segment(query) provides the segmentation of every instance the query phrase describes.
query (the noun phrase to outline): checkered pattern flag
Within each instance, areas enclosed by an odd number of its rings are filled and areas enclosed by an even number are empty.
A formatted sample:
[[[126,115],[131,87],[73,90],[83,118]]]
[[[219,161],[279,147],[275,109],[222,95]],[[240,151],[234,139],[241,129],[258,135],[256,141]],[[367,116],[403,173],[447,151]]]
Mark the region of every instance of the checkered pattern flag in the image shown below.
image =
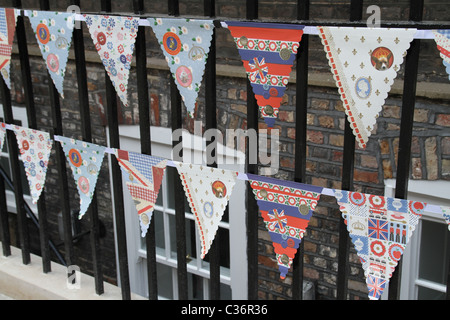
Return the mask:
[[[155,204],[158,196],[166,165],[167,160],[157,157],[130,152],[117,149],[115,155],[118,161],[122,171],[122,176],[133,199],[138,213],[142,233],[141,236],[145,237],[150,224]]]

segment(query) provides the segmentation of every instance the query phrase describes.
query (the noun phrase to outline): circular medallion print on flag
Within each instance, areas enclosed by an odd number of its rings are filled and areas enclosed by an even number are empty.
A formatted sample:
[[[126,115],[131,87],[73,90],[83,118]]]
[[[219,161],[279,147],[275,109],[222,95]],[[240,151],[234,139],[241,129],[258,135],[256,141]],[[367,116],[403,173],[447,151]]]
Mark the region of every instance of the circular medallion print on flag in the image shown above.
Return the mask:
[[[50,71],[55,72],[57,72],[59,68],[59,62],[58,57],[54,54],[52,53],[47,56],[47,65]]]
[[[383,71],[387,70],[392,66],[394,58],[393,54],[390,49],[389,49],[385,47],[377,47],[371,54],[371,62],[373,66],[374,66],[376,70]]]
[[[180,66],[176,71],[176,79],[179,84],[184,87],[188,87],[192,84],[193,76],[191,71],[188,67],[184,66]]]
[[[78,150],[74,149],[71,149],[69,152],[69,159],[72,164],[76,167],[80,167],[82,163],[82,158]]]
[[[37,37],[40,43],[41,42],[42,44],[46,44],[49,42],[50,38],[50,33],[48,28],[44,23],[43,25],[42,23],[37,26],[36,31]]]
[[[365,99],[369,97],[371,93],[371,85],[370,80],[364,77],[362,77],[357,80],[355,84],[355,90],[358,97],[362,99]]]
[[[227,192],[226,187],[224,183],[218,180],[212,183],[212,190],[214,194],[217,198],[223,198],[225,197]]]
[[[82,176],[78,179],[78,186],[80,190],[81,191],[86,194],[89,192],[89,181],[86,177]]]
[[[204,215],[208,218],[212,218],[213,214],[213,204],[212,206],[211,202],[205,202],[203,207],[204,213]]]
[[[163,44],[164,48],[169,54],[173,55],[177,55],[180,51],[182,46],[179,38],[175,33],[171,32],[168,32],[164,35],[163,40]]]

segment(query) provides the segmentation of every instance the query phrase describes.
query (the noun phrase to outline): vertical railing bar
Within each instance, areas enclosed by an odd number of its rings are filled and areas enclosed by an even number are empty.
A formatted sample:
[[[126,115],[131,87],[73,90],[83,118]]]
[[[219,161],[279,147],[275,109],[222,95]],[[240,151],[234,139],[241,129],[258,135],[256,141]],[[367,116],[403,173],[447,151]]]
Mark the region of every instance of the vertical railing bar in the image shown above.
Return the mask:
[[[150,103],[148,91],[147,72],[146,39],[144,26],[140,26],[138,30],[138,35],[135,42],[136,60],[137,87],[139,110],[139,122],[141,146],[141,153],[143,154],[152,155],[151,141],[151,132],[149,107]],[[147,267],[148,285],[149,299],[154,300],[158,300],[157,275],[156,246],[155,223],[151,222],[146,235]],[[144,4],[143,0],[133,0],[134,14],[144,14]]]
[[[121,170],[116,158],[111,155],[111,165],[113,193],[115,211],[116,231],[120,280],[120,284],[123,300],[130,300],[131,296],[128,263],[127,246],[125,224],[125,217],[123,193]],[[118,117],[118,104],[116,92],[106,71],[105,72],[105,79],[107,107],[107,121],[109,129],[109,146],[112,148],[120,148],[119,124]],[[111,13],[111,1],[103,0],[101,2],[101,10],[107,13]]]
[[[250,186],[247,182],[247,191],[246,195],[247,199],[246,203],[247,207],[247,248],[248,270],[248,300],[258,300],[258,225],[259,209]],[[253,91],[250,83],[247,79],[247,130],[255,130],[258,137],[258,125],[259,111]],[[258,145],[250,146],[248,136],[246,142],[246,168],[247,173],[258,174],[258,163],[250,163],[250,147],[258,156]],[[258,18],[258,0],[246,0],[246,19],[253,20]]]
[[[397,166],[396,181],[395,197],[401,199],[407,199],[408,195],[408,183],[410,171],[412,136],[414,118],[415,100],[419,60],[420,46],[420,39],[414,39],[411,43],[405,58],[405,69],[400,129]],[[389,300],[398,300],[400,292],[400,282],[402,266],[402,260],[400,260],[389,282],[389,291],[388,296]],[[410,20],[416,22],[421,21],[423,16],[424,0],[410,0]]]
[[[30,264],[30,247],[28,230],[26,213],[24,209],[23,201],[23,189],[21,181],[21,174],[18,157],[18,148],[14,132],[8,130],[7,132],[8,144],[10,156],[10,161],[13,174],[13,178],[16,202],[19,233],[19,237],[22,250],[22,259],[24,264]],[[28,115],[34,107],[34,102],[32,98],[32,91],[30,94],[29,90],[31,87],[31,77],[28,77],[24,68],[28,65],[29,69],[28,53],[25,36],[25,32],[24,19],[22,15],[17,16],[16,29],[16,34],[22,73],[22,82],[24,83],[25,101]],[[8,123],[13,124],[14,120],[11,103],[11,98],[9,90],[6,89],[4,97],[4,114],[5,122]],[[20,0],[16,0],[13,7],[21,9],[22,5]]]
[[[348,287],[348,277],[349,265],[348,261],[349,257],[350,245],[349,235],[344,221],[340,216],[340,210],[339,213],[339,236],[338,259],[337,290],[337,299],[342,300],[346,299]],[[341,186],[342,190],[352,190],[353,188],[354,165],[355,151],[355,138],[349,123],[347,119],[345,119],[344,140],[343,161]],[[358,0],[352,0],[350,6],[350,21],[358,21],[362,19],[362,14],[363,2]]]
[[[205,130],[217,128],[217,120],[216,116],[217,112],[216,99],[216,49],[215,28],[213,31],[209,53],[205,69]],[[220,242],[219,229],[208,252],[210,264],[210,300],[216,300],[220,299]],[[215,17],[215,0],[204,0],[204,15],[211,18]],[[208,166],[217,167],[217,140],[212,141],[207,141],[208,145],[212,144],[216,146],[214,154],[214,159],[208,159]]]
[[[50,258],[49,237],[47,223],[47,216],[45,202],[45,194],[43,191],[37,204],[39,220],[39,229],[41,249],[41,254],[44,274],[51,271]],[[59,109],[59,100],[58,93],[49,74],[48,75],[50,102],[52,110]],[[37,122],[34,101],[29,107],[27,104],[27,111],[29,126],[30,128],[37,129]],[[31,73],[29,65],[29,60],[28,57],[26,63],[24,60],[24,65],[22,69],[22,75],[28,79],[31,79]],[[50,10],[48,0],[40,0],[40,10]],[[24,85],[28,87],[28,91],[31,96],[29,97],[30,101],[33,100],[31,81],[25,81]],[[51,132],[52,136],[53,139],[53,132]]]
[[[84,40],[81,22],[79,22],[79,27],[76,26],[73,31],[73,44],[74,50],[78,89],[78,95],[81,125],[81,132],[82,140],[88,142],[92,142],[92,136],[90,112],[89,99],[88,101],[87,76],[84,48]],[[100,222],[98,212],[97,194],[94,191],[90,205],[87,211],[87,216],[89,217],[90,227],[90,231],[89,235],[92,258],[93,269],[95,289],[97,294],[100,295],[104,293],[104,282],[100,244]],[[71,4],[80,6],[80,0],[75,0],[70,2]]]
[[[186,246],[185,213],[185,206],[184,201],[176,201],[175,206],[176,239],[177,251],[177,273],[178,295],[178,299],[187,301],[188,297],[187,271]],[[176,85],[172,76],[170,76],[171,113],[171,124],[172,132],[183,127],[181,97]],[[169,15],[175,16],[179,16],[179,4],[178,0],[169,0],[168,7]],[[175,195],[184,195],[184,190],[180,179],[175,173],[174,178],[174,189]],[[172,160],[182,161],[182,149],[180,155],[173,155],[174,159]],[[182,142],[181,136],[179,141],[173,141],[173,146]]]
[[[305,183],[306,177],[307,138],[307,115],[308,83],[308,65],[309,43],[309,36],[303,33],[297,57],[296,76],[296,125],[295,148],[295,164],[294,177],[296,182]],[[293,261],[292,299],[297,300],[303,299],[303,272],[304,242],[301,241],[296,255]],[[297,3],[297,20],[309,20],[309,14],[310,0],[299,0]]]
[[[1,232],[0,239],[2,242],[3,255],[6,257],[11,255],[11,236],[9,228],[9,215],[7,207],[5,182],[3,177],[0,182],[0,224],[1,228],[0,232]],[[9,90],[5,83],[2,78],[1,85],[1,94],[4,105],[7,99],[6,96],[10,94]]]

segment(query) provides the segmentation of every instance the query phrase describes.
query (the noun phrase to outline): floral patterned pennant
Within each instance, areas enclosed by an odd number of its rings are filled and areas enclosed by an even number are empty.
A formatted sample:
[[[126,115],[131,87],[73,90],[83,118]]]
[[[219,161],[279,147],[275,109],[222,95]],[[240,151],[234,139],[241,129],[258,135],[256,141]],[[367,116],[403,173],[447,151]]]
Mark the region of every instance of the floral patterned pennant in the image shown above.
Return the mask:
[[[225,21],[233,37],[241,58],[262,116],[269,128],[273,127],[278,114],[281,102],[288,83],[293,64],[295,60],[302,36],[304,26],[300,25],[295,25],[247,22]]]
[[[53,142],[50,138],[49,133],[23,127],[22,127],[16,125],[11,128],[14,131],[20,152],[20,158],[23,163],[29,184],[33,204],[36,204],[44,187],[49,158],[51,151]]]
[[[92,15],[84,14],[85,21],[90,33],[92,39],[99,54],[101,60],[107,72],[116,91],[124,106],[128,106],[128,99],[127,92],[128,82],[134,48],[135,38],[136,40],[139,24],[139,18],[115,16],[97,15]]]
[[[45,11],[25,10],[25,13],[29,18],[45,63],[56,88],[64,99],[63,84],[65,71],[72,39],[75,20],[75,13],[55,12]]]
[[[365,148],[369,137],[373,130],[380,111],[384,104],[393,83],[416,31],[416,29],[370,28],[334,27],[326,27],[318,26],[319,33],[335,81],[345,108],[346,115],[360,148]]]
[[[233,171],[209,167],[201,165],[197,165],[173,161],[177,169],[185,191],[186,197],[189,203],[191,210],[195,217],[196,224],[198,228],[202,248],[201,255],[202,260],[208,252],[213,241],[223,214],[232,193],[238,173]]]
[[[80,198],[80,204],[79,219],[81,219],[88,209],[94,194],[98,177],[102,164],[106,148],[98,145],[82,141],[59,136],[55,136],[61,144],[73,174],[75,184],[78,190]]]
[[[444,65],[448,74],[450,80],[450,30],[433,30],[433,33],[435,37],[435,41]]]
[[[339,190],[334,190],[335,197],[339,205],[353,244],[361,261],[366,278],[366,282],[368,289],[368,295],[371,300],[378,300],[388,284],[390,279],[425,208],[425,203],[355,192]]]
[[[285,279],[297,251],[314,210],[320,198],[321,194],[323,188],[294,182],[259,176],[251,174],[247,174],[253,192],[266,227],[272,240],[281,279]]]
[[[115,154],[122,171],[122,176],[133,199],[139,216],[140,226],[142,231],[141,236],[145,237],[150,224],[155,205],[163,178],[166,167],[167,160],[153,156],[140,154],[117,149]]]
[[[177,19],[172,18],[147,18],[159,42],[176,84],[189,115],[193,117],[194,115],[197,97],[199,92],[208,55],[214,27],[212,20]]]
[[[4,8],[0,8],[0,71],[4,80],[6,84],[9,89],[11,88],[10,83],[10,64],[12,48],[16,26],[17,16],[20,14],[19,9]]]

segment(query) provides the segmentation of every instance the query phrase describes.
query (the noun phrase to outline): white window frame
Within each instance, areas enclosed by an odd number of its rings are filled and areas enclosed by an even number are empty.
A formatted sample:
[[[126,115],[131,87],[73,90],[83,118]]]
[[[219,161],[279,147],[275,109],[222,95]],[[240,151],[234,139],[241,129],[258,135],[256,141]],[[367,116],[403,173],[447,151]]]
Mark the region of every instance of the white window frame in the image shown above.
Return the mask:
[[[419,266],[419,253],[421,241],[420,236],[422,233],[422,221],[426,220],[447,225],[447,224],[441,213],[432,211],[425,211],[419,222],[413,235],[412,235],[403,255],[402,260],[401,284],[400,293],[400,299],[405,300],[416,300],[418,293],[418,285],[442,292],[446,292],[446,286],[438,284],[418,278]],[[409,180],[408,185],[408,200],[421,201],[426,202],[427,204],[439,206],[450,206],[450,181],[438,180],[434,181],[420,180]],[[389,179],[385,181],[385,196],[395,197],[395,179]],[[384,291],[382,299],[387,299],[387,290]]]
[[[13,117],[15,121],[16,120],[21,121],[21,126],[28,127],[28,119],[26,109],[25,107],[12,106]],[[11,190],[6,190],[6,194],[7,206],[8,212],[17,213],[16,203],[15,198],[14,192],[10,191]],[[32,199],[30,195],[24,195],[24,199],[30,208],[34,213],[37,213],[37,205],[32,203]],[[4,152],[0,150],[0,157],[4,157],[9,159],[9,152]],[[3,106],[4,105],[0,104],[0,118],[4,118]],[[7,143],[7,139],[5,135],[4,143]],[[19,164],[22,165],[24,164]]]
[[[247,259],[246,246],[247,248],[245,201],[245,181],[238,178],[229,202],[229,222],[221,222],[220,227],[230,229],[230,268],[228,273],[221,267],[220,282],[231,286],[232,299],[247,299],[247,273],[241,270],[247,270]],[[148,296],[147,279],[145,268],[146,251],[141,249],[140,228],[136,211],[125,184],[123,184],[125,209],[126,231],[130,280],[130,286],[132,291],[143,296]],[[172,159],[172,133],[171,128],[151,127],[152,154],[168,159]],[[140,137],[139,126],[119,126],[120,144],[123,150],[140,153]],[[217,149],[219,155],[235,158],[235,161],[223,161],[228,164],[219,164],[219,168],[235,170],[239,172],[244,172],[245,154],[220,145]],[[205,148],[206,143],[204,138],[191,135],[186,133],[186,138],[183,134],[183,153],[186,158],[193,151],[193,159],[198,160]],[[178,298],[176,275],[177,260],[171,256],[168,238],[164,250],[157,248],[156,257],[157,263],[161,263],[173,268],[173,287],[174,299]],[[209,269],[206,262],[199,259],[192,259],[187,265],[187,272],[203,277],[206,282],[209,278]],[[173,209],[158,206],[154,209],[174,215]],[[190,212],[189,208],[185,208],[187,219],[195,219]],[[162,186],[163,196],[167,196],[167,184],[163,182]],[[207,300],[209,296],[207,290],[208,286],[204,284],[204,296]],[[200,244],[197,236],[197,252],[199,252]],[[107,135],[109,141],[108,129],[106,129]],[[193,146],[189,141],[194,141]],[[112,158],[110,154],[108,161]],[[163,204],[168,202],[163,200]]]

